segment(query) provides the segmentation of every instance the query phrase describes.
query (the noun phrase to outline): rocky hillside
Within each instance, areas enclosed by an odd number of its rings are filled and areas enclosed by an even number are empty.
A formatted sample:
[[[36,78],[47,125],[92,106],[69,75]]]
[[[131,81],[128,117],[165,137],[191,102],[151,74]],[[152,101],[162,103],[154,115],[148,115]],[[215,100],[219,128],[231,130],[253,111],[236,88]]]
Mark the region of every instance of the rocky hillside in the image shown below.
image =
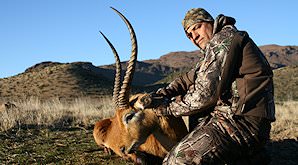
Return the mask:
[[[171,73],[180,71],[180,68],[176,68],[159,63],[155,63],[139,62],[139,60],[136,64],[135,72],[134,77],[132,84],[138,86],[144,86],[153,84],[158,81],[164,78]],[[105,66],[99,66],[99,68],[103,69],[101,70],[102,72],[101,73],[110,80],[112,81],[114,80],[115,72],[115,65],[103,65]],[[121,62],[121,66],[123,70],[122,75],[124,75],[126,70],[127,65],[126,62]]]
[[[144,61],[144,62],[152,64],[158,64],[168,66],[174,68],[178,68],[176,69],[182,70],[185,68],[191,68],[195,66],[198,61],[202,58],[203,58],[203,54],[199,51],[195,51],[189,52],[182,51],[178,52],[173,52],[166,54],[162,56],[158,59],[152,60],[148,60]]]
[[[178,75],[182,74],[191,68],[195,67],[196,63],[204,56],[199,52],[201,51],[194,51],[190,52],[175,52],[169,53],[160,57],[159,59],[151,60],[147,60],[143,62],[151,63],[155,63],[162,64],[164,65],[173,67],[178,69],[156,83],[167,83],[173,80],[173,78],[177,77]],[[261,46],[259,47],[260,49],[266,57],[270,64],[273,70],[274,69],[275,69],[288,66],[297,66],[298,64],[298,46],[290,46],[268,45],[264,45],[266,46]]]
[[[293,66],[298,65],[298,46],[290,46],[268,45],[264,45],[266,46],[261,46],[259,47],[264,54],[268,60],[272,68],[274,69],[286,66]],[[147,60],[143,62],[157,64],[162,64],[169,67],[178,68],[182,70],[186,68],[190,68],[194,67],[199,60],[203,57],[203,53],[202,55],[197,49],[197,51],[187,52],[172,52],[164,55],[159,58],[160,59],[148,60]]]
[[[81,62],[71,63],[43,62],[29,68],[23,73],[8,78],[0,79],[0,98],[6,98],[11,100],[15,99],[19,99],[31,97],[38,97],[42,99],[55,98],[69,99],[70,98],[83,96],[94,97],[98,97],[102,95],[110,94],[112,87],[112,82],[105,77],[101,74],[100,69],[94,66],[90,63],[85,63]]]
[[[93,97],[100,97],[104,95],[109,95],[112,93],[115,65],[107,65],[96,67],[88,62],[60,63],[56,62],[42,62],[29,68],[23,73],[11,77],[0,79],[0,99],[14,99],[25,98],[35,96],[44,99],[56,97],[57,98],[72,98],[84,96]],[[194,51],[190,52],[172,52],[162,56],[158,59],[137,62],[136,69],[133,81],[133,92],[151,91],[171,81],[176,77],[194,67],[202,55],[199,51]],[[271,65],[275,70],[276,93],[279,99],[292,98],[298,99],[296,92],[298,72],[297,68],[298,60],[298,46],[288,46],[268,45],[260,47]],[[121,63],[124,75],[126,66],[125,62]]]
[[[298,65],[298,46],[287,46],[271,45],[267,45],[265,46],[260,46],[261,51],[263,52],[271,65],[272,68],[277,69],[275,68],[280,68],[286,66],[293,66]]]
[[[298,66],[287,66],[289,67],[285,67],[277,69],[274,70],[274,79],[275,95],[278,101],[279,100],[298,100]]]

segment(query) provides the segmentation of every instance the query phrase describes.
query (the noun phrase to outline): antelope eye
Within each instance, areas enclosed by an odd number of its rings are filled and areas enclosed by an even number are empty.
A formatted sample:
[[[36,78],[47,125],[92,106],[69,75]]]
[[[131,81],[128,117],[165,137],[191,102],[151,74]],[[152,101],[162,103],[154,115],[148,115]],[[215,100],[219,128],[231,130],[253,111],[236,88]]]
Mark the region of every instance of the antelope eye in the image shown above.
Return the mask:
[[[121,147],[120,148],[121,153],[125,154],[125,146],[123,146]]]
[[[125,115],[124,118],[124,122],[127,123],[134,117],[135,113],[134,111],[131,111]]]

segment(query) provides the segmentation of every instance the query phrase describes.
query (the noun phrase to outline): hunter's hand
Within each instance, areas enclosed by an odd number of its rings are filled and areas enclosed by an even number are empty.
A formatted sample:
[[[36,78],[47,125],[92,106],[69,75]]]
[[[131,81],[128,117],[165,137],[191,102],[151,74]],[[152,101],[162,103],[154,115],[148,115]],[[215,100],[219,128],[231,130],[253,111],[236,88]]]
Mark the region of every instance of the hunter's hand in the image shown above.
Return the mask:
[[[150,93],[145,95],[139,99],[141,104],[142,104],[144,108],[156,108],[161,105],[165,103],[163,102],[167,102],[167,99],[165,97],[158,95],[154,93]]]
[[[152,109],[155,113],[157,116],[166,116],[171,115],[171,113],[168,108],[168,104],[169,106],[168,102],[167,104],[162,104],[157,107]]]

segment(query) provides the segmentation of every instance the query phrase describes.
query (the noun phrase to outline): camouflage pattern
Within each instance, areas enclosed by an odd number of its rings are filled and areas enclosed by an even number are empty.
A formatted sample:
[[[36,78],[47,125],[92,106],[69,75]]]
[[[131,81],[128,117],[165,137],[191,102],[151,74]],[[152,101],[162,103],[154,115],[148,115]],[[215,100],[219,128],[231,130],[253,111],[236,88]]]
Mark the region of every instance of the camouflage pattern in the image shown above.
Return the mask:
[[[244,160],[253,164],[258,164],[263,160],[255,160],[255,163],[251,162],[250,158],[258,153],[269,138],[270,128],[270,121],[259,118],[246,118],[238,116],[235,118],[225,113],[220,113],[219,111],[215,111],[203,122],[198,126],[175,146],[164,159],[163,164],[171,165],[174,164],[228,164],[238,164]]]
[[[184,97],[182,101],[171,102],[165,111],[174,116],[189,115],[196,113],[201,110],[210,107],[216,103],[218,95],[218,85],[221,80],[221,75],[232,40],[236,31],[236,27],[228,25],[222,30],[213,37],[206,47],[205,57],[203,61],[201,66],[196,71],[197,78],[194,83],[189,89]]]
[[[254,121],[247,121],[244,117],[238,116],[233,116],[233,105],[217,105],[214,110],[205,122],[200,126],[195,127],[193,131],[189,134],[171,150],[164,160],[162,164],[217,164],[232,163],[241,157],[246,156],[259,149],[257,146],[261,147],[269,139],[270,125],[270,121],[264,120],[265,124],[262,125],[258,123],[253,126]],[[164,108],[162,114],[167,114],[176,116],[187,115],[191,115],[207,109],[211,106],[216,105],[220,92],[218,87],[222,79],[221,77],[231,45],[237,29],[231,25],[226,25],[219,32],[215,34],[206,47],[204,59],[199,68],[197,66],[195,73],[197,78],[195,80],[194,84],[189,88],[187,92],[181,100],[171,102],[167,108]],[[232,92],[238,98],[237,87],[235,87],[235,83],[233,83]],[[260,130],[258,129],[264,126],[264,130]]]
[[[180,99],[175,99],[170,102],[168,106],[161,106],[154,109],[158,114],[164,115],[187,116],[197,114],[202,114],[207,115],[206,121],[197,126],[180,142],[171,150],[164,160],[162,164],[223,164],[227,163],[232,164],[244,164],[235,162],[244,157],[246,158],[252,155],[260,155],[255,153],[260,151],[269,137],[271,127],[269,118],[263,114],[255,112],[262,112],[265,110],[263,107],[255,110],[253,115],[247,115],[237,114],[238,107],[244,106],[238,106],[240,95],[238,84],[234,81],[233,83],[227,81],[233,81],[233,78],[228,79],[224,75],[226,68],[230,67],[231,62],[234,56],[230,56],[229,52],[234,50],[230,50],[232,46],[232,41],[236,40],[239,35],[237,30],[233,25],[233,20],[229,24],[225,24],[226,21],[214,21],[223,23],[216,28],[220,30],[215,33],[210,41],[206,46],[204,60],[195,68],[190,72],[194,72],[194,78],[189,78],[181,80],[181,78],[171,83],[157,94],[161,94],[166,97],[169,93],[171,97],[177,96],[174,94],[180,94],[184,97]],[[228,97],[232,100],[226,100],[222,99],[223,93],[227,91],[234,97]],[[188,81],[187,85],[183,83],[188,79],[194,81]],[[256,55],[259,55],[257,49],[255,51]],[[224,89],[223,84],[228,86]],[[274,112],[273,114],[271,118],[274,118]],[[259,163],[250,163],[253,164],[261,164]],[[266,73],[270,76],[270,72]]]
[[[182,22],[183,28],[184,26],[185,31],[191,26],[195,24],[203,21],[212,22],[215,20],[213,18],[205,9],[201,8],[192,8],[194,9],[190,9],[186,14],[185,17]]]

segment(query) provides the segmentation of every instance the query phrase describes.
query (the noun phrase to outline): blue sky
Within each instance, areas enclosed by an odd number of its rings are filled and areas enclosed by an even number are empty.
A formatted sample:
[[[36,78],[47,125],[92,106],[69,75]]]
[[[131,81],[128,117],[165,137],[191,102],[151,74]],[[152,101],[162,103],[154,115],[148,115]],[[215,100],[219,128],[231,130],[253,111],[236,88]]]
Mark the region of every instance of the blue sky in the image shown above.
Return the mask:
[[[298,25],[296,9],[297,11],[298,1],[294,0],[273,1],[271,0],[252,0],[248,1],[230,0],[223,1],[213,0],[152,0],[148,1],[134,0],[0,0],[0,78],[12,76],[22,72],[27,68],[37,63],[45,61],[64,62],[70,62],[83,61],[92,62],[95,66],[114,63],[113,55],[109,47],[98,33],[100,31],[104,32],[118,50],[121,60],[128,60],[130,53],[130,41],[128,31],[121,19],[110,8],[110,6],[114,7],[124,14],[130,21],[134,27],[138,39],[139,49],[139,53],[138,60],[155,59],[170,52],[181,51],[192,51],[198,49],[185,37],[181,22],[185,14],[190,8],[203,7],[214,17],[220,14],[234,17],[237,21],[236,26],[241,30],[246,30],[258,45],[276,44],[284,46],[287,45],[298,45],[298,38],[297,29]]]

